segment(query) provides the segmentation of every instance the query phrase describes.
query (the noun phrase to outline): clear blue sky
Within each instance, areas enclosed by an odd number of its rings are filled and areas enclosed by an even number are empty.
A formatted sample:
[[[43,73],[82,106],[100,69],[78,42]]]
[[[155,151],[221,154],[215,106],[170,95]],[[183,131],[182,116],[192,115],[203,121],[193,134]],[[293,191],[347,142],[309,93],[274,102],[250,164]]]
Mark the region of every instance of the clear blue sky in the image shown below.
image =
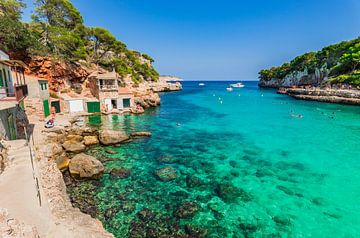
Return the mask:
[[[71,2],[79,9],[83,16],[86,25],[93,26],[99,26],[107,28],[120,40],[126,43],[129,48],[150,54],[155,60],[155,66],[161,74],[175,75],[188,79],[257,79],[257,73],[260,69],[281,64],[300,54],[314,50],[318,50],[326,45],[355,38],[360,35],[360,0],[200,0],[183,0],[179,1],[159,0],[72,0]],[[31,13],[32,0],[24,0],[30,6],[24,13],[24,19],[28,20]]]

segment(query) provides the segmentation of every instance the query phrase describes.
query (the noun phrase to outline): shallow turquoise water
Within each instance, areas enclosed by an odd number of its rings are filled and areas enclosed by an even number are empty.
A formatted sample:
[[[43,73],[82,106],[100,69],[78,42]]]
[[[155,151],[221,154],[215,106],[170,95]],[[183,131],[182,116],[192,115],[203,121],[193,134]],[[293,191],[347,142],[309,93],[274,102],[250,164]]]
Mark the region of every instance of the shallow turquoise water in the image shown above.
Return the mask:
[[[133,131],[151,131],[153,135],[150,139],[137,140],[119,147],[112,147],[118,154],[109,156],[115,160],[105,163],[108,172],[112,168],[124,167],[131,170],[131,176],[125,179],[115,178],[106,173],[91,193],[99,212],[97,216],[103,221],[107,229],[120,237],[150,237],[148,227],[166,227],[157,234],[171,233],[169,223],[179,226],[179,234],[190,233],[183,228],[186,223],[208,231],[204,236],[212,237],[360,237],[360,137],[360,107],[356,107],[295,100],[287,96],[276,94],[274,90],[259,89],[255,82],[245,82],[246,87],[229,92],[225,90],[229,82],[207,82],[205,87],[199,87],[197,82],[184,82],[184,89],[180,92],[163,94],[161,107],[147,111],[143,116],[113,116],[89,118],[89,123],[96,126]],[[173,215],[178,206],[188,201],[195,202],[200,208],[192,218],[178,219]],[[153,175],[153,171],[167,165],[174,167],[178,173],[177,179],[169,182],[158,181]],[[234,199],[224,199],[217,191],[218,184],[229,184],[243,192],[236,195]],[[145,207],[150,209],[159,219],[145,225],[140,223],[137,213]],[[189,187],[186,182],[186,177],[192,175],[197,176],[202,182],[201,186]],[[105,157],[105,148],[97,147],[88,152]],[[77,191],[90,194],[86,186],[82,185]],[[134,229],[146,230],[139,236],[134,235]],[[103,216],[110,209],[115,210],[110,216]],[[160,158],[171,158],[171,163],[166,163]],[[303,116],[298,118],[291,114]]]

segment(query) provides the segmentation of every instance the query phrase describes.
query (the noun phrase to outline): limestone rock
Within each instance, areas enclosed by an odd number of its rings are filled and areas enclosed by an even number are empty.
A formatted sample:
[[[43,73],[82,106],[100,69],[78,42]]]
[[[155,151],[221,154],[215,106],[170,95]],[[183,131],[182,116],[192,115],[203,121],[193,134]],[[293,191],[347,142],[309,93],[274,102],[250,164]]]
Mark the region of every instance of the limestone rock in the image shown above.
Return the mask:
[[[129,139],[129,136],[127,135],[123,132],[119,131],[108,130],[104,130],[100,132],[99,138],[100,142],[104,145],[110,145],[120,143],[125,141]]]
[[[77,153],[81,152],[85,150],[85,145],[81,142],[80,142],[73,140],[68,140],[70,141],[65,141],[62,146],[63,146],[64,149],[68,152],[72,152]]]
[[[71,140],[79,142],[82,142],[84,138],[80,135],[68,135],[66,138],[66,140]]]
[[[97,136],[84,136],[84,144],[87,146],[95,145],[99,144],[99,141]]]
[[[154,171],[154,174],[156,178],[162,181],[167,182],[173,180],[177,178],[177,173],[176,169],[170,166],[165,166],[167,167],[164,167]]]
[[[100,161],[93,157],[92,156],[82,153],[73,157],[70,162],[69,167],[70,174],[73,176],[83,178],[100,178],[104,171],[104,167]]]
[[[68,157],[64,156],[60,156],[56,161],[57,166],[59,170],[63,172],[63,171],[67,170],[69,166],[70,160]]]
[[[58,155],[62,154],[64,151],[62,146],[56,143],[48,143],[50,144],[43,145],[41,149],[45,157],[51,158]]]

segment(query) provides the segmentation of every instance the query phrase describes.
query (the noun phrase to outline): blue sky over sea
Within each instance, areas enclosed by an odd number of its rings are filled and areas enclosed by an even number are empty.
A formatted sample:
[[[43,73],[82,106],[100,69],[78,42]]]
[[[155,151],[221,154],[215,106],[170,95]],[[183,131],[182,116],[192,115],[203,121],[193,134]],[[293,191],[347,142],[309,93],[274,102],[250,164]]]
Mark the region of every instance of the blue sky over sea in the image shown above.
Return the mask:
[[[108,29],[120,40],[126,43],[128,47],[151,55],[155,60],[155,66],[160,73],[166,75],[176,75],[186,79],[231,80],[243,80],[256,79],[260,69],[278,65],[308,51],[316,51],[327,45],[355,38],[360,35],[360,0],[257,0],[225,0],[221,1],[205,0],[196,1],[186,0],[181,1],[111,0],[73,0],[72,2],[80,11],[84,18],[85,24],[91,26],[100,26]],[[24,13],[24,20],[30,20],[30,16],[33,10],[33,1],[25,0],[28,6]]]

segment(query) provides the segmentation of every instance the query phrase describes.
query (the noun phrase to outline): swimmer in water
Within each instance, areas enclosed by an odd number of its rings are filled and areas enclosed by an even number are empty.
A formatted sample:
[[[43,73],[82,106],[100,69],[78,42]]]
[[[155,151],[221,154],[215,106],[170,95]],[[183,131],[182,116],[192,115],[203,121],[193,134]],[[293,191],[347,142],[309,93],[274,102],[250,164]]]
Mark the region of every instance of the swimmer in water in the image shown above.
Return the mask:
[[[181,124],[179,123],[176,124],[177,126],[181,126]]]

